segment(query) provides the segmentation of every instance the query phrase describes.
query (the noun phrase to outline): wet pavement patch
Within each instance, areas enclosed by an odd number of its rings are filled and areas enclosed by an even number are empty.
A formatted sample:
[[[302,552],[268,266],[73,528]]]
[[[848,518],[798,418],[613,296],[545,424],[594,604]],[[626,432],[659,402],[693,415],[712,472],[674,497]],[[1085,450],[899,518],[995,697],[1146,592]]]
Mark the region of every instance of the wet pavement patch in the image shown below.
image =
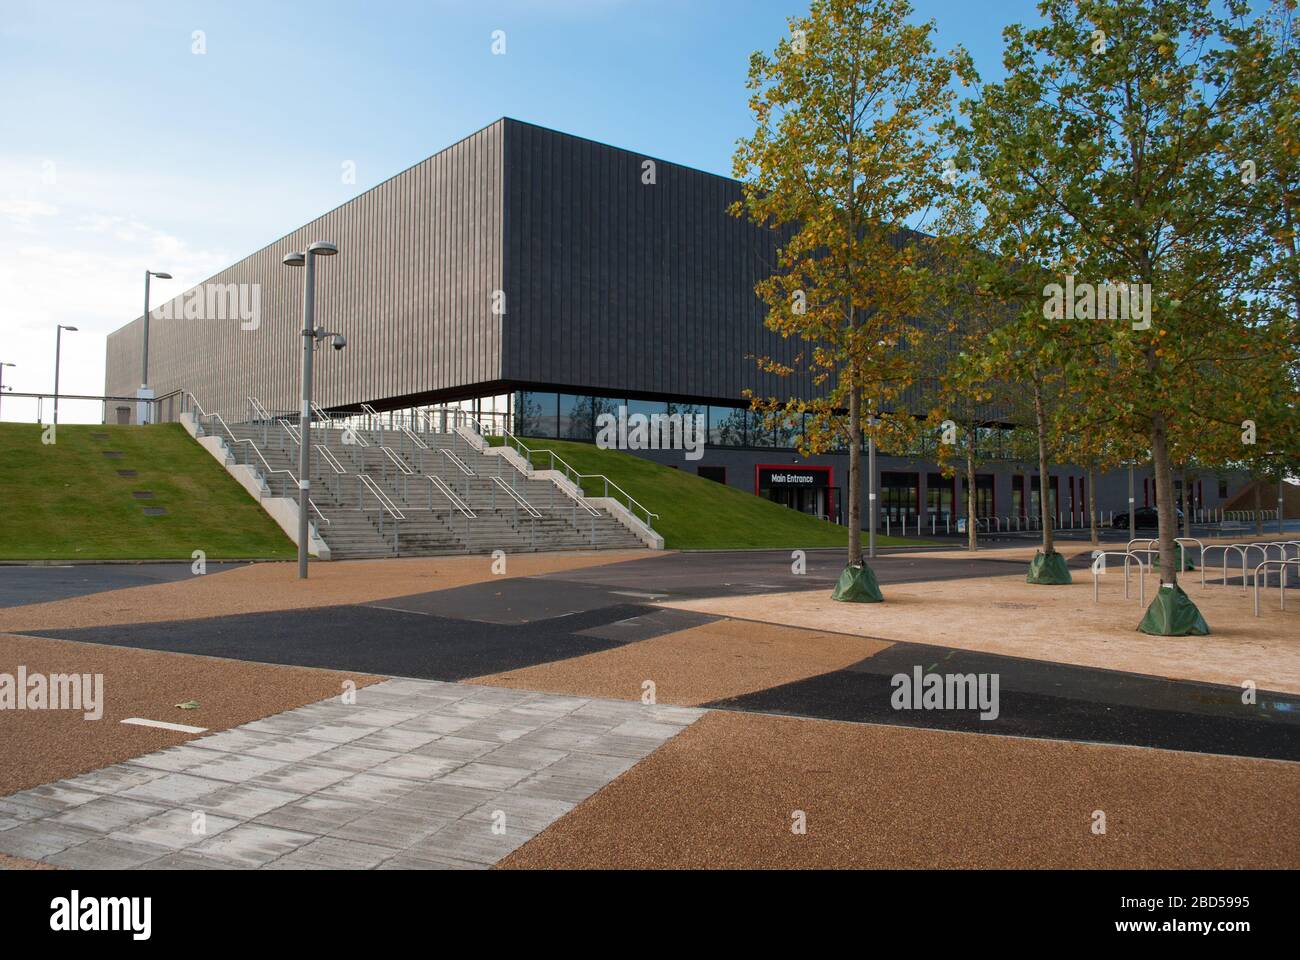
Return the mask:
[[[898,643],[847,668],[752,693],[710,702],[709,707],[845,721],[879,723],[986,734],[1118,744],[1295,761],[1300,761],[1300,696],[1258,691],[1254,704],[1243,704],[1241,688],[1174,680],[925,645]],[[996,717],[984,720],[974,697],[963,707],[954,709],[955,699],[938,700],[928,709],[918,692],[912,704],[896,710],[900,687],[915,688],[918,670],[921,678],[937,673],[948,687],[948,678],[971,678],[952,684],[971,691],[984,678],[997,677]],[[907,684],[892,680],[900,675],[909,679]]]

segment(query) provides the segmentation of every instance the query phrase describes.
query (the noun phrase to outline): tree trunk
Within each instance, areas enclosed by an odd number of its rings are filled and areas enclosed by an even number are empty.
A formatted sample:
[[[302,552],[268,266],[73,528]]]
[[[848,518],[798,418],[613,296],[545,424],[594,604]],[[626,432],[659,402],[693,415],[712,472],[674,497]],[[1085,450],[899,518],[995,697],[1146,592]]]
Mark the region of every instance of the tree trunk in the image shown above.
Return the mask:
[[[1262,499],[1262,492],[1263,480],[1253,480],[1254,488],[1253,496],[1254,500],[1256,532],[1257,535],[1263,535],[1264,531]]]
[[[1041,385],[1035,380],[1033,391],[1037,433],[1040,488],[1040,513],[1042,524],[1042,543],[1044,555],[1051,555],[1054,551],[1054,539],[1051,520],[1048,469],[1048,450],[1046,432],[1046,420]]]
[[[1152,416],[1152,456],[1158,523],[1159,552],[1161,585],[1177,583],[1177,564],[1175,544],[1177,529],[1173,498],[1173,472],[1169,458],[1167,429],[1164,414],[1158,413]]]
[[[976,498],[975,449],[976,440],[975,431],[971,430],[968,437],[966,464],[968,550],[975,552],[978,548]]]
[[[1099,545],[1099,537],[1097,519],[1095,484],[1095,470],[1090,467],[1087,472],[1088,496],[1088,506],[1090,522],[1090,543],[1095,546]]]
[[[849,464],[848,501],[849,514],[848,519],[849,532],[848,564],[860,563],[862,555],[861,538],[861,406],[859,391],[855,385],[850,388],[849,411],[849,433],[850,441]]]

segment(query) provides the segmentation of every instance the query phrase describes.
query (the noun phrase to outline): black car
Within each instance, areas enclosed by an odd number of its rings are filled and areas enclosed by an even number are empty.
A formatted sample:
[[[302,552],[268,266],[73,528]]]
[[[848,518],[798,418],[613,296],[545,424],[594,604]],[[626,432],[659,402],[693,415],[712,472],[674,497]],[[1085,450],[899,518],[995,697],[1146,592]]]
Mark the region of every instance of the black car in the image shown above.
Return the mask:
[[[1134,515],[1134,527],[1139,528],[1158,528],[1158,510],[1154,507],[1142,507],[1136,509]],[[1129,524],[1129,516],[1127,512],[1114,515],[1112,523],[1113,528],[1127,528]],[[1177,508],[1175,512],[1177,521],[1180,525],[1183,518],[1183,512]]]

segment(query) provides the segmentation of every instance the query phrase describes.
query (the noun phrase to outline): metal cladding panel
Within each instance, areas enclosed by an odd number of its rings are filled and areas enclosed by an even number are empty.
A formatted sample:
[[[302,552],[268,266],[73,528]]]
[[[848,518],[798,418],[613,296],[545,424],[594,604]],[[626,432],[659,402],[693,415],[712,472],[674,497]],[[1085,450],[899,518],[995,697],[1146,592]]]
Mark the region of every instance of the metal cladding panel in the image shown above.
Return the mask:
[[[642,184],[642,155],[512,120],[505,120],[505,286],[509,306],[502,329],[503,377],[517,383],[580,387],[591,392],[660,394],[737,401],[746,387],[765,395],[812,395],[811,377],[801,374],[786,378],[760,373],[752,356],[769,356],[790,364],[806,345],[797,340],[784,340],[764,327],[765,307],[752,290],[775,266],[775,235],[727,212],[742,193],[736,181],[656,160],[656,184]]]
[[[348,337],[346,350],[321,349],[314,367],[314,397],[325,407],[444,392],[501,379],[500,318],[492,313],[492,293],[502,287],[502,180],[503,122],[499,121],[373,188],[170,301],[174,319],[160,317],[168,303],[156,301],[150,323],[150,385],[158,396],[179,388],[192,389],[205,409],[240,416],[252,395],[273,411],[298,409],[303,269],[282,266],[281,257],[321,239],[337,243],[340,255],[316,260],[316,322]],[[137,318],[107,338],[105,393],[130,395],[139,387],[142,319]],[[259,300],[256,322],[205,308],[203,318],[185,319],[184,303],[215,284],[246,284],[246,305],[256,289]],[[165,289],[165,281],[154,281],[155,295]]]

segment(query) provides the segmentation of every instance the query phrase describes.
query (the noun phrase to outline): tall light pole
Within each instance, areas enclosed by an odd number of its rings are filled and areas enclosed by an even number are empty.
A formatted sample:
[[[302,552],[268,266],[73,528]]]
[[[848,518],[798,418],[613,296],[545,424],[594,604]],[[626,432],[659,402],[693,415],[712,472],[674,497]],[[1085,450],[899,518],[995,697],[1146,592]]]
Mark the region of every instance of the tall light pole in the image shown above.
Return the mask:
[[[1136,537],[1136,520],[1134,463],[1130,462],[1128,469],[1128,516],[1129,536],[1130,544]]]
[[[285,256],[282,261],[286,266],[305,267],[304,273],[302,330],[303,346],[301,373],[301,400],[299,430],[300,441],[298,483],[299,491],[298,544],[298,575],[301,580],[308,577],[310,486],[311,416],[313,360],[315,342],[331,336],[335,350],[341,350],[347,344],[342,334],[332,334],[314,325],[314,260],[316,256],[332,256],[338,253],[337,245],[319,240],[308,247],[306,253],[294,252]]]
[[[875,419],[873,415],[869,420],[868,443],[868,470],[869,516],[868,555],[871,559],[876,557],[876,535],[877,517],[876,460],[876,447],[873,429]]]
[[[2,398],[3,392],[3,367],[15,367],[15,364],[8,362],[0,362],[0,398]]]
[[[169,273],[160,271],[152,271],[145,269],[144,308],[142,338],[142,355],[141,384],[137,394],[137,423],[143,424],[149,422],[149,408],[153,395],[148,386],[148,372],[150,321],[150,278],[173,279]]]
[[[53,415],[53,424],[57,427],[58,419],[59,380],[61,345],[61,333],[65,330],[76,332],[78,327],[59,324],[56,331],[56,352],[54,386]]]

